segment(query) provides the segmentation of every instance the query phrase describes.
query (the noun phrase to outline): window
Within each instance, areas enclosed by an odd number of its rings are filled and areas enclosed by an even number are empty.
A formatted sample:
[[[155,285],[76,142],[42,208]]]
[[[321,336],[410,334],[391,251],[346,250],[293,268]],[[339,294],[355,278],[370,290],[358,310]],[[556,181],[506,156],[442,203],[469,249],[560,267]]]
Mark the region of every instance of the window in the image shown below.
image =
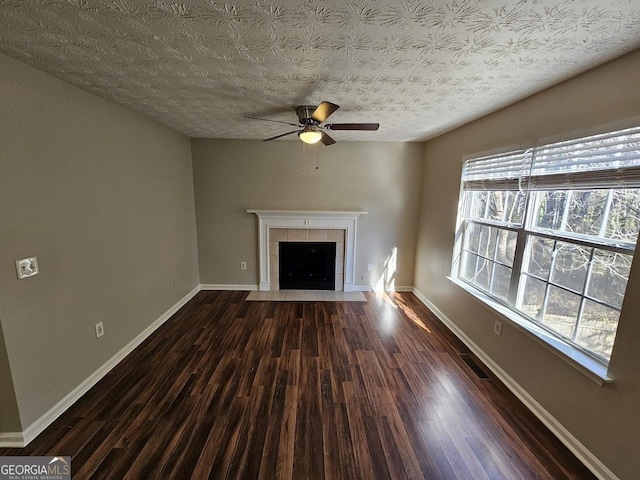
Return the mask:
[[[524,321],[533,323],[564,343],[580,350],[604,365],[608,363],[613,346],[640,225],[640,127],[532,148],[467,160],[463,168],[457,238],[452,275],[505,306]]]

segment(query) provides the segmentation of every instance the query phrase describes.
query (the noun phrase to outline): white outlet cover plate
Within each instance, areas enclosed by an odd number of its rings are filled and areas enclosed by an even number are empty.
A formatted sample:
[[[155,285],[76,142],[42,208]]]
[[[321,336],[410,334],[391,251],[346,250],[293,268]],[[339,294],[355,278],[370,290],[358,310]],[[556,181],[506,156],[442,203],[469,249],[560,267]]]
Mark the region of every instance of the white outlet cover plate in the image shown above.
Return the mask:
[[[22,279],[31,277],[39,273],[39,269],[37,260],[36,256],[18,260],[15,261],[15,262],[18,279]]]
[[[501,336],[502,327],[502,323],[501,323],[497,321],[494,324],[494,332],[497,336]]]

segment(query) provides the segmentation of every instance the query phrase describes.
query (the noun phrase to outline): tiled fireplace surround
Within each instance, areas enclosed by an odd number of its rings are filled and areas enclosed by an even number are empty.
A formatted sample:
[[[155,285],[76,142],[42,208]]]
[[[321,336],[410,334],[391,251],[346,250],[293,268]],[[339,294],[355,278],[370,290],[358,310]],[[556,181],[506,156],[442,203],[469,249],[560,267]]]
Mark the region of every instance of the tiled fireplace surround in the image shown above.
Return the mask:
[[[279,290],[279,242],[331,242],[336,243],[335,282],[335,291],[342,291],[344,287],[344,275],[345,231],[338,229],[291,229],[271,228],[269,231],[269,252],[270,284],[271,290]]]

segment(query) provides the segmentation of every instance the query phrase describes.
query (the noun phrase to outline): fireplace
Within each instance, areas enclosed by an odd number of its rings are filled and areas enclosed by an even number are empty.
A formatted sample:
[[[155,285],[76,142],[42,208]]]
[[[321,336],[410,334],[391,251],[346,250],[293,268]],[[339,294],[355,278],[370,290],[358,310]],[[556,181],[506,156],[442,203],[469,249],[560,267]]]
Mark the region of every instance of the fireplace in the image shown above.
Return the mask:
[[[258,217],[258,245],[260,269],[259,291],[279,290],[279,242],[315,242],[324,241],[336,243],[335,274],[335,290],[354,291],[355,257],[357,217],[368,213],[363,211],[294,211],[272,210],[246,210]]]
[[[335,290],[336,242],[279,242],[279,288],[286,290]]]

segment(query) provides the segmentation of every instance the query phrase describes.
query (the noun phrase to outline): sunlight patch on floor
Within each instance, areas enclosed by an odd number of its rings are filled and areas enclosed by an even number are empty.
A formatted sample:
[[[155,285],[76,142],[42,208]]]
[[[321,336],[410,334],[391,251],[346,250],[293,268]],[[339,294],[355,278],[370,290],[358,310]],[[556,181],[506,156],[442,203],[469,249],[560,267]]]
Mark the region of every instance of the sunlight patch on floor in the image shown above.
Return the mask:
[[[376,292],[376,296],[381,299],[386,303],[394,308],[399,309],[406,315],[406,317],[419,327],[429,333],[433,333],[432,332],[414,311],[403,301],[401,296],[397,295],[393,292]]]

